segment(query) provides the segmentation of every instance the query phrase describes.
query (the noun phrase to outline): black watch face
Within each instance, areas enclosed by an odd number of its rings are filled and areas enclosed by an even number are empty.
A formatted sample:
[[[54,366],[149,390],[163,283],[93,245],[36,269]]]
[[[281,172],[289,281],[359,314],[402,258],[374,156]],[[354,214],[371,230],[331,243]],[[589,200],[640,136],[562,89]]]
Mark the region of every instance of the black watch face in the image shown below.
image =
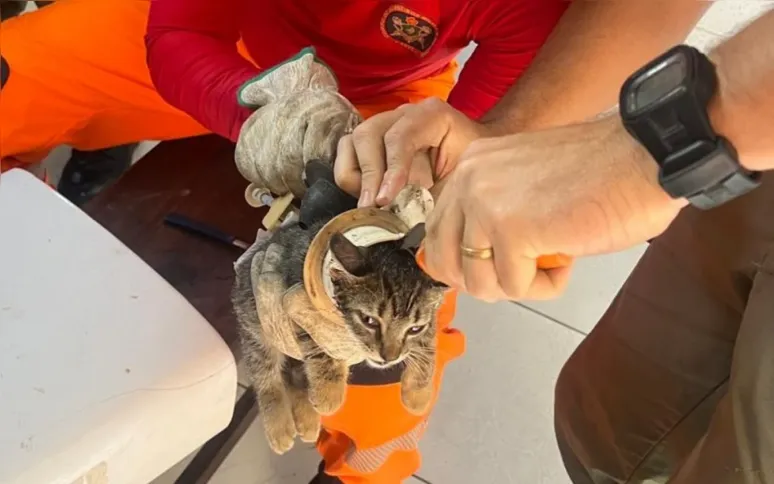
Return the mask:
[[[687,61],[683,55],[678,54],[653,67],[642,75],[633,85],[628,97],[628,112],[636,112],[646,110],[655,103],[684,85],[687,74]]]

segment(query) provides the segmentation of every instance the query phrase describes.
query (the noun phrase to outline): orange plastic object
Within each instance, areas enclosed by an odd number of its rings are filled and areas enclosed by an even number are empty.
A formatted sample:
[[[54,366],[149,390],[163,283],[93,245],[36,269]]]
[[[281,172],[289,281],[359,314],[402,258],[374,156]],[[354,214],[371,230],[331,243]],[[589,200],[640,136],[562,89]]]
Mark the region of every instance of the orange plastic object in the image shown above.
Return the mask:
[[[572,258],[564,254],[555,254],[553,255],[546,255],[538,257],[537,261],[537,265],[538,269],[546,270],[567,267],[572,264]]]

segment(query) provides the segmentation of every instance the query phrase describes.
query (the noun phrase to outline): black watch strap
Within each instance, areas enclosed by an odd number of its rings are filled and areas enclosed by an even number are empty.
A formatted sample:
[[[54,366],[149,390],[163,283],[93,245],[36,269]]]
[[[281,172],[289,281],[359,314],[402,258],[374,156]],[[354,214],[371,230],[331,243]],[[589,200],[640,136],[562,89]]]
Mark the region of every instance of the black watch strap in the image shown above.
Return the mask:
[[[740,165],[736,151],[729,140],[717,135],[711,125],[708,112],[709,104],[717,89],[718,82],[714,66],[708,57],[693,47],[682,45],[672,49],[640,69],[627,80],[622,88],[619,107],[624,125],[629,133],[646,148],[659,165],[659,182],[666,192],[675,198],[685,198],[693,205],[702,209],[713,208],[750,191],[759,185],[760,173],[747,170]]]
[[[740,166],[734,149],[725,138],[718,137],[714,143],[704,140],[693,143],[689,149],[691,159],[688,163],[680,161],[681,151],[670,155],[661,165],[659,173],[659,181],[663,189],[674,198],[686,198],[692,205],[705,210],[721,205],[750,191],[759,185],[760,173],[747,171]]]

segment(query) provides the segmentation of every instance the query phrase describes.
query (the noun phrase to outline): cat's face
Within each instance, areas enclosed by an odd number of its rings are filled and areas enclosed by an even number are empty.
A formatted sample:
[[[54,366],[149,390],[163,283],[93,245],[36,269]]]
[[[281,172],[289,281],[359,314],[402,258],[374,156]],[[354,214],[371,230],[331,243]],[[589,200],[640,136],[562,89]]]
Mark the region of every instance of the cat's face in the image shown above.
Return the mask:
[[[338,234],[331,239],[331,249],[345,270],[333,269],[331,275],[337,304],[352,331],[364,344],[368,351],[368,363],[375,367],[385,368],[406,360],[418,362],[433,358],[432,348],[436,330],[435,323],[436,312],[443,299],[445,287],[429,278],[417,265],[411,252],[400,248],[400,242],[387,242],[367,248],[357,247]]]

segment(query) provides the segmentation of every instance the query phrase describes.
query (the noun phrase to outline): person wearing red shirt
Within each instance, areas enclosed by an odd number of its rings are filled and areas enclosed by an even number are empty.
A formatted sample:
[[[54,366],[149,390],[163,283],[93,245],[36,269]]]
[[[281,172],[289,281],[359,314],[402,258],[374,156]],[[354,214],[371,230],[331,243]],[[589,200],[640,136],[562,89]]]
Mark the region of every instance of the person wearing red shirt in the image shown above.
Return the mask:
[[[242,83],[311,45],[336,74],[342,94],[354,103],[365,117],[432,96],[445,99],[474,118],[486,112],[524,72],[567,6],[562,0],[446,0],[393,2],[337,0],[333,2],[214,0],[65,0],[3,23],[2,55],[11,71],[3,88],[0,134],[1,157],[24,162],[36,162],[57,145],[67,144],[79,149],[92,150],[148,139],[166,140],[213,132],[236,141],[242,124],[252,111],[237,105],[236,92]],[[473,40],[479,46],[455,83],[456,55]],[[400,34],[395,25],[410,18],[423,29],[415,38]]]

